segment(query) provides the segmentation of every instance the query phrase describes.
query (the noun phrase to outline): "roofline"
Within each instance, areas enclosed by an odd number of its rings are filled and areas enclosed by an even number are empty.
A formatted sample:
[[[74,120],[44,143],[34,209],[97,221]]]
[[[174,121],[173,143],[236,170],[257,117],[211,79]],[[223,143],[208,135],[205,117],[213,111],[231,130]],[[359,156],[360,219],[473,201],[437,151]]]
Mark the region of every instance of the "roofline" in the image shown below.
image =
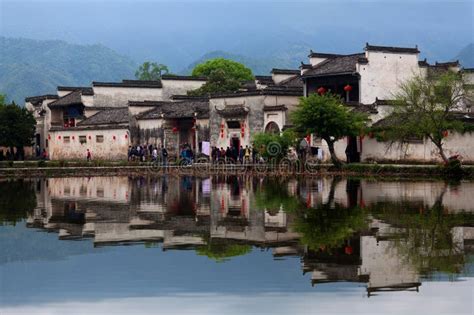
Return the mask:
[[[25,102],[30,102],[36,100],[40,100],[42,101],[48,99],[59,99],[59,96],[55,94],[46,94],[44,95],[33,96],[27,97],[25,98]]]
[[[300,70],[296,69],[285,69],[273,68],[271,71],[272,74],[288,74],[295,75],[300,74]]]
[[[57,86],[57,90],[60,91],[71,91],[81,90],[82,95],[87,95],[85,96],[92,95],[94,95],[93,88],[94,87],[82,87],[64,86]],[[90,93],[85,91],[89,91],[89,90],[93,92],[90,94],[88,94]]]
[[[377,51],[389,53],[402,53],[415,54],[419,54],[420,52],[417,45],[416,44],[415,48],[407,47],[384,46],[380,46],[372,45],[366,42],[365,51]]]
[[[210,99],[230,98],[234,97],[257,96],[269,96],[273,95],[292,96],[303,96],[303,88],[296,87],[296,88],[271,89],[267,89],[251,91],[244,91],[232,93],[226,93],[211,95]]]
[[[173,75],[167,74],[161,76],[161,80],[176,80],[195,81],[207,81],[207,78],[204,76],[195,76],[177,75]]]
[[[140,84],[136,83],[131,83],[134,81],[130,80],[124,80],[128,82],[103,82],[93,81],[92,83],[93,87],[104,87],[123,88],[121,87],[130,88],[162,88],[162,86],[161,81],[144,81],[144,82]],[[150,83],[150,82],[154,82],[155,83]]]
[[[303,80],[307,78],[318,77],[334,76],[351,75],[356,76],[360,76],[358,72],[354,71],[347,72],[347,71],[345,72],[340,72],[328,73],[313,75],[307,75],[303,74],[301,77]]]

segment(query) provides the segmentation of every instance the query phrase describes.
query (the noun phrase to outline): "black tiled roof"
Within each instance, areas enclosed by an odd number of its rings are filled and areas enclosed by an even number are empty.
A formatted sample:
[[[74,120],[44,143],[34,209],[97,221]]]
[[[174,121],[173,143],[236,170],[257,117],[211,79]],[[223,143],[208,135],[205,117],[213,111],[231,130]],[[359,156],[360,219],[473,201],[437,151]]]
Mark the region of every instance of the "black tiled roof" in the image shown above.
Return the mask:
[[[101,87],[122,87],[141,88],[162,88],[162,86],[161,81],[155,81],[133,80],[124,80],[121,82],[98,82],[96,81],[92,82],[93,87],[94,86]]]
[[[80,90],[82,93],[82,95],[94,95],[93,88],[91,87],[81,87],[63,86],[58,86],[57,89],[59,91],[73,91]]]
[[[294,96],[303,96],[303,87],[291,87],[285,86],[273,85],[267,87],[263,89],[252,91],[239,91],[231,93],[223,93],[211,95],[211,98],[219,98],[240,97],[248,96],[271,95]]]
[[[201,96],[183,95],[172,95],[170,98],[173,100],[194,100],[199,101],[197,100],[204,101],[208,101],[209,99],[209,97],[205,96]]]
[[[301,64],[299,68],[302,69],[311,69],[312,67],[312,65],[310,64],[306,64],[302,62],[301,63]]]
[[[279,111],[284,110],[286,111],[288,109],[286,105],[272,105],[274,106],[265,105],[263,109],[265,111]]]
[[[459,60],[454,60],[456,61],[444,62],[435,62],[435,65],[433,66],[440,67],[447,67],[445,68],[452,67],[459,67],[460,65]]]
[[[194,76],[176,75],[167,74],[161,76],[162,80],[181,80],[200,81],[206,81],[207,79],[206,77],[202,76]]]
[[[275,84],[272,78],[272,76],[255,76],[256,81],[260,84],[263,85],[273,85]]]
[[[311,50],[310,49],[310,54],[307,56],[310,58],[314,57],[325,58],[332,58],[336,57],[343,56],[342,54],[324,53],[321,53],[315,52]]]
[[[208,101],[196,101],[188,100],[190,101],[174,102],[163,102],[155,108],[152,109],[138,115],[137,114],[137,119],[160,119],[162,114],[165,119],[186,118],[194,118],[196,112],[198,118],[209,118],[209,105]]]
[[[272,74],[286,74],[295,75],[300,74],[300,70],[296,69],[283,69],[273,68],[271,71]]]
[[[136,107],[144,106],[147,107],[151,106],[155,107],[165,105],[171,102],[167,101],[150,101],[146,100],[144,101],[129,101],[128,104],[129,106]]]
[[[424,60],[418,61],[418,65],[421,67],[426,67],[430,66],[429,63],[428,64],[426,57]]]
[[[336,75],[341,74],[352,73],[356,71],[356,65],[360,59],[365,57],[365,53],[361,53],[357,54],[340,56],[328,59],[318,64],[311,69],[305,72],[302,77],[320,76],[329,75]]]
[[[463,68],[462,71],[463,72],[471,73],[474,72],[474,68]]]
[[[301,78],[301,75],[298,74],[298,75],[291,77],[280,82],[277,86],[294,87],[298,87],[302,88],[303,86],[303,82]]]
[[[58,95],[52,94],[45,94],[47,95],[42,95],[29,97],[25,98],[25,102],[29,102],[34,103],[46,100],[47,99],[58,99],[59,97]]]
[[[128,107],[118,107],[118,108],[103,110],[82,121],[77,124],[78,127],[96,125],[103,125],[120,124],[129,123],[129,111]]]
[[[81,95],[81,90],[78,90],[71,92],[62,97],[55,101],[47,105],[51,108],[54,107],[58,107],[74,105],[83,105],[82,102]]]
[[[420,52],[417,46],[414,48],[401,47],[381,46],[369,45],[370,44],[366,43],[365,51],[374,51],[387,52],[392,53],[390,52],[397,53],[412,53],[412,54]]]
[[[227,106],[223,109],[217,109],[216,107],[216,110],[219,114],[220,115],[224,117],[236,117],[245,116],[247,115],[249,110],[245,106],[241,105],[235,105],[233,106]]]

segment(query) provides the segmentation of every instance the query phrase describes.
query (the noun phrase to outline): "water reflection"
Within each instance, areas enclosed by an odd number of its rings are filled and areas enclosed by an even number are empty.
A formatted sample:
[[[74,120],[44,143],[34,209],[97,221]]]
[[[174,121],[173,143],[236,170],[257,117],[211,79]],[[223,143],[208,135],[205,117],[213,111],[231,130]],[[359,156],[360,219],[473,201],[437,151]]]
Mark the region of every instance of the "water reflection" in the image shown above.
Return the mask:
[[[205,178],[164,176],[147,178],[137,177],[53,178],[30,181],[0,182],[2,193],[0,212],[2,222],[12,224],[26,218],[26,227],[57,233],[60,240],[92,239],[94,247],[140,243],[148,247],[160,247],[165,250],[190,249],[217,262],[224,262],[235,257],[249,254],[254,249],[271,250],[274,259],[290,256],[301,257],[301,271],[309,275],[312,286],[341,281],[364,284],[368,297],[383,291],[418,291],[424,278],[447,276],[454,281],[461,275],[472,275],[466,269],[474,242],[474,205],[471,197],[474,193],[474,183],[465,182],[454,185],[442,182],[378,181],[341,178],[273,179],[239,176],[220,176]],[[21,258],[10,257],[3,262]]]

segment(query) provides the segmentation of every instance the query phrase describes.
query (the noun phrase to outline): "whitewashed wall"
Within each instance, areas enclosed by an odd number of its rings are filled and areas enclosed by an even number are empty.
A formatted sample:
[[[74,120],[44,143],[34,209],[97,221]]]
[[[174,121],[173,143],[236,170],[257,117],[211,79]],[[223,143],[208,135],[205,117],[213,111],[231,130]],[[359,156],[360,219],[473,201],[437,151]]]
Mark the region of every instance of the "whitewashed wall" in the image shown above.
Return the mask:
[[[92,159],[111,160],[127,159],[128,149],[130,136],[128,129],[121,129],[93,130],[70,130],[50,132],[49,148],[48,152],[51,160],[63,160],[74,159],[85,160],[87,148],[91,151]],[[82,144],[78,141],[80,136],[86,136],[87,143]],[[101,144],[96,141],[96,135],[102,135],[104,140]],[[70,137],[70,142],[65,144],[64,140],[65,135]],[[115,135],[115,141],[113,138]]]
[[[186,95],[188,91],[194,90],[199,88],[207,81],[203,80],[202,81],[198,80],[181,80],[169,79],[165,78],[161,80],[163,88],[162,96],[163,100],[169,100],[172,95]]]
[[[405,54],[382,52],[366,51],[366,57],[368,60],[368,64],[357,64],[356,70],[360,75],[360,102],[364,104],[371,104],[375,101],[377,96],[380,99],[392,99],[401,83],[405,82],[414,76],[421,74],[418,62],[418,54]]]
[[[94,91],[93,102],[94,106],[118,107],[122,107],[127,106],[129,101],[143,101],[147,100],[154,101],[159,101],[163,100],[163,93],[162,88],[148,88],[126,87],[113,87],[93,86]]]

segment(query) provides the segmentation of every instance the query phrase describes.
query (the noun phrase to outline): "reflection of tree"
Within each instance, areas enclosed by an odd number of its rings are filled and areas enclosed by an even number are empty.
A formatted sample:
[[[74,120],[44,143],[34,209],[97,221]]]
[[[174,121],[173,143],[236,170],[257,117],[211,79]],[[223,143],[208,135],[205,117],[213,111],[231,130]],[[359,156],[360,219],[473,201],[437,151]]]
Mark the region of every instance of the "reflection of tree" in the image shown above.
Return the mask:
[[[293,211],[302,205],[296,197],[292,196],[288,193],[287,186],[285,181],[275,181],[266,181],[259,188],[255,193],[255,204],[256,208],[269,211],[271,213],[277,212],[281,209],[288,211]]]
[[[6,224],[9,225],[14,225],[27,217],[27,213],[32,211],[36,205],[36,197],[34,188],[31,182],[20,180],[16,180],[14,181],[0,181],[0,188],[1,193],[0,204],[0,225]]]
[[[331,183],[328,199],[326,203],[318,205],[318,208],[299,208],[294,224],[294,229],[302,235],[301,239],[302,243],[306,245],[311,249],[330,248],[339,247],[356,232],[364,229],[367,225],[364,212],[359,207],[348,208],[338,203],[334,202],[336,186],[339,180],[335,177]]]
[[[252,249],[251,245],[232,244],[227,241],[223,240],[210,240],[208,239],[205,246],[197,247],[196,251],[198,255],[206,256],[218,262],[223,262],[229,259],[229,258],[244,255],[250,253]]]
[[[404,258],[406,262],[412,264],[421,274],[428,275],[435,271],[453,274],[461,271],[466,262],[462,247],[462,239],[457,242],[453,237],[452,228],[458,226],[472,226],[474,222],[474,214],[462,212],[449,214],[446,210],[442,201],[446,189],[440,195],[432,207],[426,206],[411,202],[403,202],[397,203],[389,202],[379,203],[371,207],[370,211],[374,217],[382,220],[396,227],[396,232],[390,235],[393,245]]]

